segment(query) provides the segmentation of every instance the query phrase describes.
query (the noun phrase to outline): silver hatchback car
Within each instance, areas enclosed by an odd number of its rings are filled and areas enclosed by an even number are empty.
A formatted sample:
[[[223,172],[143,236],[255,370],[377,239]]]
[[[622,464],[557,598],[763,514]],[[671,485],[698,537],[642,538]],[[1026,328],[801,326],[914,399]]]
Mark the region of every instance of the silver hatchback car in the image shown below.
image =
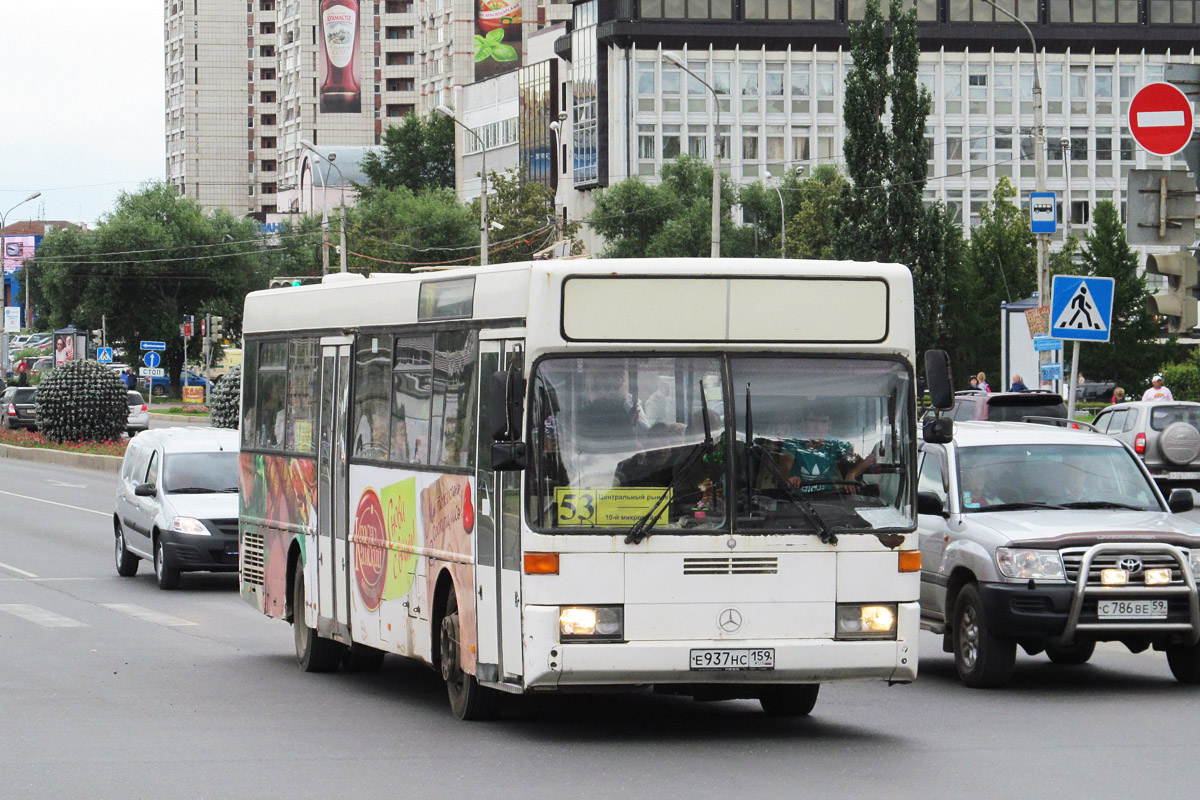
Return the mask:
[[[235,572],[238,568],[238,478],[239,440],[237,431],[211,428],[162,428],[148,431],[131,440],[126,450],[116,494],[113,521],[116,571],[123,577],[135,576],[140,559],[152,561],[159,588],[172,589],[179,585],[181,571]]]
[[[1031,656],[1045,651],[1053,662],[1078,664],[1089,660],[1098,641],[1121,641],[1134,653],[1151,648],[1165,651],[1172,673],[1182,682],[1200,684],[1200,600],[1195,579],[1200,570],[1200,525],[1175,514],[1193,508],[1191,492],[1174,491],[1168,504],[1133,451],[1116,440],[1090,432],[1018,423],[956,422],[953,440],[948,444],[921,443],[918,485],[918,528],[922,558],[921,603],[922,628],[944,634],[944,650],[953,653],[959,677],[969,687],[993,687],[1005,684],[1013,672],[1018,644]]]

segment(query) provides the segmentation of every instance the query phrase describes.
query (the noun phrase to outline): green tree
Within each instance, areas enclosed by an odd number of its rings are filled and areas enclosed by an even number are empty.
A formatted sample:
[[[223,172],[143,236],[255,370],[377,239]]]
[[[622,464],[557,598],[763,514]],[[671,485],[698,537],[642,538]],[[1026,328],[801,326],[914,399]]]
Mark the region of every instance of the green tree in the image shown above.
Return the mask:
[[[524,180],[512,173],[491,173],[488,180],[491,190],[488,207],[489,224],[498,223],[501,227],[490,232],[489,263],[497,263],[529,260],[534,254],[552,244],[559,238],[571,238],[577,234],[579,227],[577,222],[568,223],[564,228],[554,214],[554,194],[546,185],[539,182]],[[477,199],[472,205],[474,217],[478,220],[479,206]]]
[[[92,231],[66,230],[50,232],[41,244],[30,271],[38,309],[56,329],[73,323],[81,329],[99,328],[104,316],[110,342],[124,345],[129,354],[137,353],[139,339],[164,340],[168,346],[163,358],[177,395],[185,356],[180,327],[184,315],[220,314],[230,322],[230,331],[239,331],[244,295],[267,285],[270,266],[263,257],[271,248],[253,220],[236,219],[226,211],[207,213],[195,202],[178,196],[170,185],[156,182],[135,193],[121,193],[114,209]],[[200,357],[200,336],[188,341],[188,357]]]
[[[817,259],[834,258],[834,246],[840,198],[843,192],[848,186],[845,176],[832,164],[821,164],[816,167],[808,177],[798,181],[794,190],[787,194],[790,215],[788,219],[787,242],[787,253],[790,258]]]
[[[1157,343],[1158,327],[1145,307],[1149,295],[1144,278],[1137,274],[1138,259],[1127,243],[1124,226],[1115,205],[1108,200],[1098,203],[1093,212],[1093,231],[1087,238],[1082,260],[1086,275],[1114,278],[1113,315],[1109,343],[1085,344],[1080,351],[1081,371],[1091,379],[1111,380],[1130,388],[1144,385],[1150,375],[1157,371],[1169,354],[1169,347]]]
[[[357,255],[350,255],[349,268],[357,272],[407,272],[414,266],[424,264],[467,263],[478,254],[478,212],[472,213],[470,206],[460,203],[452,189],[429,189],[419,192],[401,186],[367,193],[353,208],[347,210],[349,250]],[[336,231],[336,221],[330,224]]]
[[[951,352],[954,373],[961,376],[983,371],[996,378],[997,385],[1006,378],[1000,375],[1000,304],[1028,297],[1036,288],[1036,258],[1035,241],[1025,212],[1011,201],[1017,194],[1007,177],[1001,177],[993,192],[992,201],[982,208],[980,224],[972,229],[963,270],[949,284],[947,307],[954,310],[947,315],[947,329],[954,347]]]
[[[423,117],[410,113],[404,117],[400,124],[387,127],[384,132],[381,152],[368,152],[360,163],[368,184],[359,186],[360,194],[367,195],[377,190],[405,187],[415,193],[427,189],[454,188],[455,182],[454,121],[437,113]]]
[[[916,339],[918,354],[933,348],[955,350],[951,334],[954,323],[954,299],[959,296],[957,288],[963,276],[966,245],[961,228],[948,208],[943,203],[936,203],[924,208],[919,230],[920,236],[918,250],[910,264],[914,282],[914,316],[916,320]]]

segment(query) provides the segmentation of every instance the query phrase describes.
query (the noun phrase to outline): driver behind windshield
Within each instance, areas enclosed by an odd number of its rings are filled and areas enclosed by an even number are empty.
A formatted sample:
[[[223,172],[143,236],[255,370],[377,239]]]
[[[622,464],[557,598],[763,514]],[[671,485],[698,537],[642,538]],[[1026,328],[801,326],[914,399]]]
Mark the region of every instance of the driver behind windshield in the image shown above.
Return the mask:
[[[788,478],[788,486],[807,492],[829,491],[840,487],[835,483],[822,484],[821,480],[838,481],[857,481],[869,466],[868,462],[854,453],[852,445],[847,441],[832,437],[832,418],[828,409],[822,406],[809,404],[802,409],[796,424],[797,437],[783,440],[779,461],[781,469]],[[847,492],[854,493],[856,487],[845,485]]]

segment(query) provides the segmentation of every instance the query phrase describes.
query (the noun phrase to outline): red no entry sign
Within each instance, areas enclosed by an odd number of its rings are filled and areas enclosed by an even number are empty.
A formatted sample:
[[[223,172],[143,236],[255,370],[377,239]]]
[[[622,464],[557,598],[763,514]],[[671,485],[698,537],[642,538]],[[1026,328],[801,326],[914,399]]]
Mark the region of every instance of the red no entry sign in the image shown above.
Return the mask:
[[[1191,138],[1193,127],[1193,114],[1190,101],[1182,91],[1170,83],[1158,82],[1145,86],[1137,92],[1130,104],[1128,115],[1129,130],[1140,146],[1152,154],[1162,156],[1172,155],[1181,151]]]

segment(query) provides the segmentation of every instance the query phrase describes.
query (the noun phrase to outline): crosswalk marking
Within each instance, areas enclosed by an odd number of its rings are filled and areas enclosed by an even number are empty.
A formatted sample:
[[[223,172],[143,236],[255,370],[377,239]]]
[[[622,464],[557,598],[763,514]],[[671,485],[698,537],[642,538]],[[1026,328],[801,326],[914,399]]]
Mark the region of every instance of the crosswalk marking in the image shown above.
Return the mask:
[[[0,610],[41,626],[53,628],[70,627],[86,627],[85,623],[66,617],[58,615],[35,606],[23,604],[0,604]]]
[[[197,623],[140,606],[131,604],[112,603],[114,604],[101,604],[101,607],[145,621],[160,625],[175,627],[196,625]]]

